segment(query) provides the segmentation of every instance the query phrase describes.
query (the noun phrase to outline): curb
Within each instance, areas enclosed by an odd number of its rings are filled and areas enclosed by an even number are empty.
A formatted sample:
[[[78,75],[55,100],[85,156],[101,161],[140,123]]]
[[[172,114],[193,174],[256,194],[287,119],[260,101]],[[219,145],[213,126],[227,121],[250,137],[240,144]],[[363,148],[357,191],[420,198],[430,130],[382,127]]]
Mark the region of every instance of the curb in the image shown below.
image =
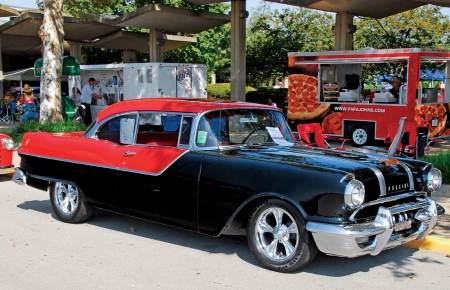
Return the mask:
[[[450,239],[433,236],[428,236],[423,240],[419,241],[415,240],[404,244],[402,245],[409,248],[414,248],[424,250],[428,250],[447,254],[446,256],[450,257]]]

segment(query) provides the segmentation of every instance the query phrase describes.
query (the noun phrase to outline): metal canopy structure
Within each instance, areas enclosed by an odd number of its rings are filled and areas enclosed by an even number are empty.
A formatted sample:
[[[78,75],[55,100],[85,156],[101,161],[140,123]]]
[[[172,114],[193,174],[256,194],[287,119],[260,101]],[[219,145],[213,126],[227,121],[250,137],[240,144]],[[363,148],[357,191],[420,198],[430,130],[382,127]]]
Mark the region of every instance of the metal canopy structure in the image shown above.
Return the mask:
[[[102,38],[101,39],[90,44],[90,47],[111,49],[118,50],[125,50],[148,51],[149,45],[149,38],[148,34],[141,33],[137,32],[123,31],[121,30]],[[165,45],[163,47],[164,52],[166,52],[174,50],[190,44],[196,43],[197,39],[194,37],[187,37],[172,35],[163,35],[163,40],[165,41]]]
[[[263,1],[294,6],[313,9],[327,12],[340,13],[347,13],[356,16],[362,16],[379,19],[419,7],[424,5],[431,4],[443,7],[450,7],[450,0],[383,0],[265,0]],[[210,0],[184,0],[187,2],[196,5],[214,4],[217,3],[229,2],[230,1]]]
[[[6,17],[15,16],[19,15],[19,12],[16,10],[10,7],[3,5],[1,5],[0,8],[0,17]]]
[[[123,15],[115,20],[115,25],[122,27],[130,27],[139,28],[156,29],[173,32],[192,33],[198,33],[214,27],[220,26],[230,22],[230,18],[228,15],[206,12],[183,9],[155,4],[151,4],[140,8],[130,13]]]
[[[199,12],[153,4],[139,9],[122,17],[111,17],[93,16],[88,20],[82,21],[69,15],[64,15],[65,45],[64,44],[65,55],[69,52],[69,43],[77,43],[89,47],[148,52],[150,48],[149,34],[144,33],[123,31],[123,27],[146,28],[176,32],[197,33],[230,22],[230,16],[206,12]],[[39,10],[24,10],[21,15],[0,26],[1,44],[2,55],[29,56],[40,56],[42,42],[38,35],[38,31],[43,19],[43,12]],[[161,35],[164,42],[162,49],[164,53],[196,42],[196,38],[171,35]],[[16,11],[2,4],[3,11]]]

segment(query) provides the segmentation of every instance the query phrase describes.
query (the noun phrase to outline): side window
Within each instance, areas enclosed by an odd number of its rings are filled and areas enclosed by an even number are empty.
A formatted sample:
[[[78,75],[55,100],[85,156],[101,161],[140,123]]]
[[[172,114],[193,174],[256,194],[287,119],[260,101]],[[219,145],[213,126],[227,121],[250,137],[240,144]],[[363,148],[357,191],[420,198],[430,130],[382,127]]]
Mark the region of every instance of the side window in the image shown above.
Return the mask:
[[[97,138],[103,140],[107,140],[119,144],[132,144],[134,140],[134,136],[135,124],[136,117],[133,113],[129,115],[125,115],[114,118],[108,121],[98,130],[97,134]]]
[[[154,113],[139,113],[139,124],[138,128],[139,128],[136,140],[136,144],[155,146],[167,146],[176,147],[178,143],[179,134],[181,125],[182,115],[176,114]]]
[[[184,116],[181,125],[180,144],[187,145],[189,145],[189,143],[191,131],[193,119],[193,117],[189,116]]]

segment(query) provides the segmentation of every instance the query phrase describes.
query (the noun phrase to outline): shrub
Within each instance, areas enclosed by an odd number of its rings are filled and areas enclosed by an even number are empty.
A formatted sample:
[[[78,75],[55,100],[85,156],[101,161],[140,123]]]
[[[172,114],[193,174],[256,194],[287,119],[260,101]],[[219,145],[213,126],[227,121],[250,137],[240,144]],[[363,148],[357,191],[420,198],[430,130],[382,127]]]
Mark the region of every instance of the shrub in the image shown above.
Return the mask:
[[[437,168],[441,170],[443,177],[443,183],[448,184],[450,184],[450,151],[443,151],[436,154],[430,155],[420,158],[420,159],[431,163]]]
[[[208,84],[207,89],[208,94],[207,95],[208,98],[224,100],[228,100],[230,99],[231,87],[230,83],[218,83],[216,84]],[[255,91],[256,91],[256,89],[252,87],[247,86],[246,88],[246,92]]]
[[[27,120],[29,121],[22,122],[18,125],[12,129],[5,132],[4,133],[8,135],[13,139],[15,143],[21,143],[24,134],[28,132],[42,132],[57,133],[79,131],[83,131],[87,128],[85,124],[76,122],[72,120],[60,122],[50,123],[52,122],[47,122],[42,124],[35,120]]]

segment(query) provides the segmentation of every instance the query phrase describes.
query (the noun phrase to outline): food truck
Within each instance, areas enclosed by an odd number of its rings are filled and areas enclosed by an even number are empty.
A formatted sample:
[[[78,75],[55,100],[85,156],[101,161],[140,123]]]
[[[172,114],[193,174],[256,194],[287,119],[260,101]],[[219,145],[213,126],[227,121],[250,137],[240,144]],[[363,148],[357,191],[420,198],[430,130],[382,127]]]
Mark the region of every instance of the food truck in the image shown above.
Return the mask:
[[[448,120],[450,97],[450,86],[449,74],[450,68],[450,51],[419,48],[407,48],[403,49],[387,49],[383,50],[369,49],[354,51],[307,52],[292,52],[288,54],[288,118],[291,128],[295,129],[299,123],[321,122],[324,135],[349,138],[354,146],[370,145],[374,140],[384,140],[389,137],[388,129],[392,123],[397,124],[402,117],[407,117],[407,123],[428,128],[428,138],[450,135]],[[445,82],[435,88],[420,81],[420,71],[428,68],[446,70]],[[397,94],[374,83],[379,74],[397,78],[401,82]]]
[[[164,97],[191,98],[207,98],[207,73],[206,66],[202,64],[170,63],[127,63],[123,64],[80,65],[81,75],[69,78],[69,89],[75,86],[81,89],[86,84],[91,77],[95,79],[94,92],[105,97],[102,99],[92,99],[91,108],[92,117],[95,118],[100,111],[109,105],[120,101],[141,98]]]

